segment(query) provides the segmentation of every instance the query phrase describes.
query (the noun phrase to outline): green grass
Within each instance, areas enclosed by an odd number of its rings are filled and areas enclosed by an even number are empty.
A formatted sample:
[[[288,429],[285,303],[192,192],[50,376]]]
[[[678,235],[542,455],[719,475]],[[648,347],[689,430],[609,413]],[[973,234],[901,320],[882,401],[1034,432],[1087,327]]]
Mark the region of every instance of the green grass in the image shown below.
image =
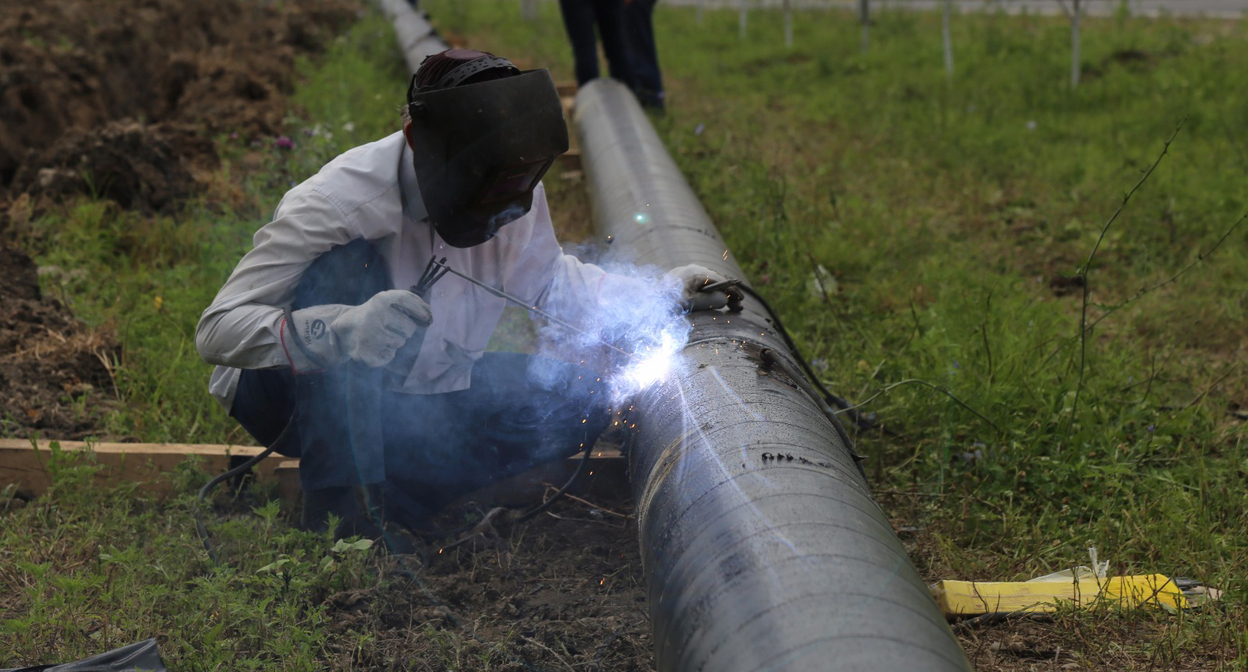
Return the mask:
[[[338,656],[327,643],[358,635],[331,632],[326,598],[335,592],[375,584],[380,573],[367,549],[293,530],[269,492],[259,492],[231,518],[207,514],[225,564],[213,566],[195,536],[193,494],[208,478],[189,461],[175,475],[177,498],[160,502],[129,485],[111,488],[94,483],[92,461],[63,454],[49,464],[53,490],[24,506],[0,488],[0,667],[77,659],[158,635],[162,657],[173,670],[320,670]],[[319,60],[300,64],[304,77],[294,100],[300,109],[287,121],[296,146],[290,150],[277,149],[272,138],[219,140],[225,166],[203,198],[170,217],[144,217],[86,198],[29,224],[23,240],[42,266],[56,265],[66,272],[44,276],[84,321],[116,331],[123,349],[115,370],[123,409],[111,418],[107,433],[147,441],[251,443],[207,394],[208,367],[193,349],[194,325],[285,190],[343,150],[397,130],[404,70],[388,22],[369,14]]]
[[[7,586],[0,603],[0,666],[74,660],[159,635],[161,654],[170,669],[323,670],[329,633],[326,597],[338,592],[359,587],[377,573],[367,542],[331,542],[324,536],[296,531],[282,521],[277,499],[227,521],[211,515],[214,541],[225,563],[214,567],[194,534],[194,488],[207,477],[190,462],[183,465],[175,476],[181,495],[172,501],[154,502],[130,485],[107,489],[92,482],[98,468],[80,454],[54,453],[48,467],[54,485],[46,495],[13,512],[10,499],[0,500],[0,559],[0,585]]]
[[[1115,572],[1155,571],[1200,578],[1230,591],[1223,632],[1243,631],[1248,528],[1248,452],[1243,422],[1228,413],[1247,406],[1248,225],[1200,260],[1248,210],[1248,73],[1233,64],[1248,62],[1248,25],[1119,17],[1084,22],[1082,86],[1069,87],[1069,27],[1062,18],[979,15],[954,19],[955,76],[944,77],[938,14],[878,13],[866,54],[849,12],[805,11],[795,23],[795,47],[785,48],[779,11],[752,13],[748,40],[739,41],[735,11],[709,12],[698,26],[693,9],[659,6],[655,20],[671,109],[655,125],[755,286],[767,295],[832,390],[860,401],[889,388],[868,407],[898,436],[864,433],[859,438],[876,489],[894,517],[923,529],[914,559],[931,578],[1020,579],[1086,560],[1086,546],[1096,546]],[[428,9],[476,47],[524,57],[570,80],[570,55],[555,6],[545,4],[539,22],[523,22],[508,5],[430,0]],[[1106,232],[1088,269],[1089,324],[1123,303],[1080,340],[1081,292],[1060,295],[1049,283],[1079,274],[1112,215],[1182,123],[1168,153]],[[910,378],[943,388],[993,421],[1000,431],[927,385],[891,385]],[[1245,642],[1232,636],[1217,660],[1248,662]],[[826,297],[810,283],[820,265],[837,278]]]

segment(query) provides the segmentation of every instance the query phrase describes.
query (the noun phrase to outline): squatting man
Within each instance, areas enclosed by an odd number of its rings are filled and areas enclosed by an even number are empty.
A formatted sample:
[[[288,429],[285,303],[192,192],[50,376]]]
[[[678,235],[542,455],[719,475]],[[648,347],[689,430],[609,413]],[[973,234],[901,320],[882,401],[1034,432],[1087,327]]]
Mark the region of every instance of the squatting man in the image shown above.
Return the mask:
[[[434,256],[455,270],[573,322],[589,323],[604,301],[632,300],[654,286],[566,255],[556,240],[540,179],[569,142],[560,101],[547,70],[521,71],[508,60],[483,52],[453,49],[426,58],[410,82],[401,131],[343,153],[286,194],[198,323],[195,343],[203,359],[216,366],[209,390],[259,443],[300,459],[304,527],[324,530],[331,512],[341,521],[335,533],[375,536],[394,525],[415,529],[456,497],[542,462],[564,458],[591,444],[610,422],[600,377],[575,364],[527,354],[483,352],[506,307],[504,299],[456,275],[443,275],[423,295],[413,291]],[[687,299],[701,286],[725,280],[707,268],[691,265],[669,271]]]

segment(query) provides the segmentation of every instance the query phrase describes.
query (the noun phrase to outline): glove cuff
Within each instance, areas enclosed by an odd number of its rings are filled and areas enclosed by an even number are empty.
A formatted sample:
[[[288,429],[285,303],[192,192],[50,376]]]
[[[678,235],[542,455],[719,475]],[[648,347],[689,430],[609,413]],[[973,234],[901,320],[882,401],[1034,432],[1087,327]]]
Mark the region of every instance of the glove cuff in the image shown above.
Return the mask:
[[[346,361],[346,356],[339,351],[336,338],[330,326],[335,318],[351,307],[343,305],[323,305],[292,311],[288,308],[284,309],[285,319],[282,330],[282,343],[293,370],[297,374],[326,369]]]

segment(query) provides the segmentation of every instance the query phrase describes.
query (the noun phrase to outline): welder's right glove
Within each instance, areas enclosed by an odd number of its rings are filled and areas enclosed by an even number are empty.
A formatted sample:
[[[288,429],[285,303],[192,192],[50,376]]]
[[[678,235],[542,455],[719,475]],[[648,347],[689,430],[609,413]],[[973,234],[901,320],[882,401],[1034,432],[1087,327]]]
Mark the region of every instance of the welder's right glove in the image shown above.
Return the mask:
[[[283,346],[296,372],[328,368],[352,359],[372,368],[382,366],[393,360],[397,350],[419,330],[427,327],[433,318],[429,305],[415,293],[397,289],[380,292],[358,307],[336,304],[309,307],[288,313],[282,335]]]

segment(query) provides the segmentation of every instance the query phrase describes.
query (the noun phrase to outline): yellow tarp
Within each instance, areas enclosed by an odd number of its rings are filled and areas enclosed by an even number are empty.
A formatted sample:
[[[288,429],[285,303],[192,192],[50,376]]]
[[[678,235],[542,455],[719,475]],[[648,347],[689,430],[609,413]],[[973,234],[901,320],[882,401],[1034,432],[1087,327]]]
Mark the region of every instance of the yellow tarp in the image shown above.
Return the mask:
[[[1091,577],[1061,581],[997,582],[980,582],[943,580],[930,587],[945,616],[971,616],[989,613],[1025,612],[1053,612],[1063,603],[1072,603],[1076,606],[1113,606],[1129,608],[1150,604],[1169,609],[1188,608],[1188,601],[1173,581],[1164,575],[1152,574],[1095,579]]]

